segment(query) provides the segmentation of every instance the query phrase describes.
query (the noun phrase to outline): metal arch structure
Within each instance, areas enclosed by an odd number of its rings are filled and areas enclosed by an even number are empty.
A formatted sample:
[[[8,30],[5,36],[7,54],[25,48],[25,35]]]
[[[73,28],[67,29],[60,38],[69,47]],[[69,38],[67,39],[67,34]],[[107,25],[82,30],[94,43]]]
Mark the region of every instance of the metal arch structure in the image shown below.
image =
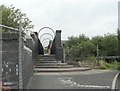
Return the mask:
[[[50,44],[48,42],[44,42],[43,45],[46,44]]]
[[[40,41],[41,39],[44,35],[49,35],[53,38],[51,39],[54,39],[53,35],[49,33],[45,33],[40,36]]]
[[[53,40],[54,40],[55,36],[55,33],[53,29],[49,27],[44,27],[40,29],[38,33],[39,39],[41,43],[44,48],[48,46],[49,44],[50,43],[44,41],[48,40],[50,40],[48,41]],[[52,32],[48,33],[50,32],[46,32],[41,35],[40,34],[41,31],[45,29],[49,29],[49,30],[53,32],[51,33]],[[45,38],[43,36],[45,35],[49,35],[49,36]],[[42,37],[43,37],[43,38],[42,39]],[[49,38],[50,37],[52,38]],[[44,42],[44,43],[43,44],[43,42]]]
[[[45,47],[49,45],[50,44],[44,43],[43,46]]]
[[[49,43],[47,42],[45,42],[42,44],[44,48],[44,45],[49,45]]]
[[[43,48],[47,47],[47,45],[43,45],[46,47]]]
[[[51,41],[50,40],[52,39],[48,38],[46,38],[42,40],[42,43],[47,40]]]
[[[39,33],[44,29],[49,29],[55,34],[54,30],[52,28],[48,27],[44,27],[40,29],[38,33]]]

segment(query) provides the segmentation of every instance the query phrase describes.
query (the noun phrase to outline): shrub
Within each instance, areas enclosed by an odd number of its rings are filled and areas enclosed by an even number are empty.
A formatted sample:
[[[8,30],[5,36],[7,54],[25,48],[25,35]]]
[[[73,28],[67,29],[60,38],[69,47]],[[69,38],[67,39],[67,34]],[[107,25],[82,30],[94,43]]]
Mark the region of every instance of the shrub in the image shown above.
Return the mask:
[[[99,66],[100,69],[105,69],[116,70],[120,70],[120,63],[116,61],[111,62],[113,63],[108,63],[102,60],[101,59]]]

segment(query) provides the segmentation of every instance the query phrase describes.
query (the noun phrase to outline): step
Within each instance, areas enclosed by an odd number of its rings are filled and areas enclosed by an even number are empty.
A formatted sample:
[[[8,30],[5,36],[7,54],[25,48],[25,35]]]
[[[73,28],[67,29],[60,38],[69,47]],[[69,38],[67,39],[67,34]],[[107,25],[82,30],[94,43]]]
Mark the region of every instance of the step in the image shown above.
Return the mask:
[[[35,66],[35,68],[70,68],[74,66],[72,65],[68,65],[64,66]]]
[[[55,56],[38,56],[38,58],[55,58]]]
[[[56,66],[58,64],[56,63],[37,63],[36,66]]]
[[[56,68],[35,68],[34,71],[35,73],[44,72],[72,72],[83,71],[92,70],[90,68],[86,68],[76,67],[77,68],[74,67],[72,68],[58,68],[60,69]]]
[[[37,59],[37,61],[56,61],[56,59],[45,59],[41,58],[43,59]]]
[[[44,65],[48,66],[49,65],[59,65],[57,66],[67,65],[67,63],[57,63],[59,62],[53,63],[52,62],[46,63],[39,63],[41,62],[35,64],[38,66],[39,64],[40,66]]]
[[[41,56],[56,56],[53,54],[49,55],[38,55]]]
[[[54,58],[39,58],[36,60],[57,60]]]
[[[55,55],[40,55],[37,57],[55,57]]]
[[[36,61],[36,63],[58,63],[58,61]],[[60,63],[60,62],[59,61],[59,63]]]
[[[57,65],[62,65],[60,66],[64,65],[62,66],[67,65],[69,64],[66,63],[57,63]]]

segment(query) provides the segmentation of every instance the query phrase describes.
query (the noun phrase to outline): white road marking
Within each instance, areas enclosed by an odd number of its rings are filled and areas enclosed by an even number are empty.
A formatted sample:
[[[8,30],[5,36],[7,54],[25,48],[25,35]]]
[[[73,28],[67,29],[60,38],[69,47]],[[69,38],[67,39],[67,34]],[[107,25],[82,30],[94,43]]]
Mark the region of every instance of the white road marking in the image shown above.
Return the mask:
[[[118,76],[120,73],[119,71],[115,76],[112,82],[112,85],[111,89],[116,89],[116,84]]]
[[[86,88],[95,88],[99,89],[97,88],[102,89],[110,89],[110,86],[103,86],[93,85],[89,85],[85,84],[87,85],[80,84],[74,81],[73,80],[71,77],[68,77],[64,78],[57,78],[67,86],[73,87]]]

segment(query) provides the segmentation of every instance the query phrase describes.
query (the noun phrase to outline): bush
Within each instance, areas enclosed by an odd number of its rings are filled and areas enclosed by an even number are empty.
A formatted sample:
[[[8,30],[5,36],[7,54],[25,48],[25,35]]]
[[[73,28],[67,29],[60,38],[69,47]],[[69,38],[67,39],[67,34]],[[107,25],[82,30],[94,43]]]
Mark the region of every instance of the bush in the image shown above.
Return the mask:
[[[88,61],[96,63],[96,57],[92,56],[93,57],[88,57],[87,59]]]
[[[101,59],[99,66],[100,69],[104,69],[115,70],[120,70],[120,63],[116,61],[111,62],[113,63],[108,63],[102,60]]]

